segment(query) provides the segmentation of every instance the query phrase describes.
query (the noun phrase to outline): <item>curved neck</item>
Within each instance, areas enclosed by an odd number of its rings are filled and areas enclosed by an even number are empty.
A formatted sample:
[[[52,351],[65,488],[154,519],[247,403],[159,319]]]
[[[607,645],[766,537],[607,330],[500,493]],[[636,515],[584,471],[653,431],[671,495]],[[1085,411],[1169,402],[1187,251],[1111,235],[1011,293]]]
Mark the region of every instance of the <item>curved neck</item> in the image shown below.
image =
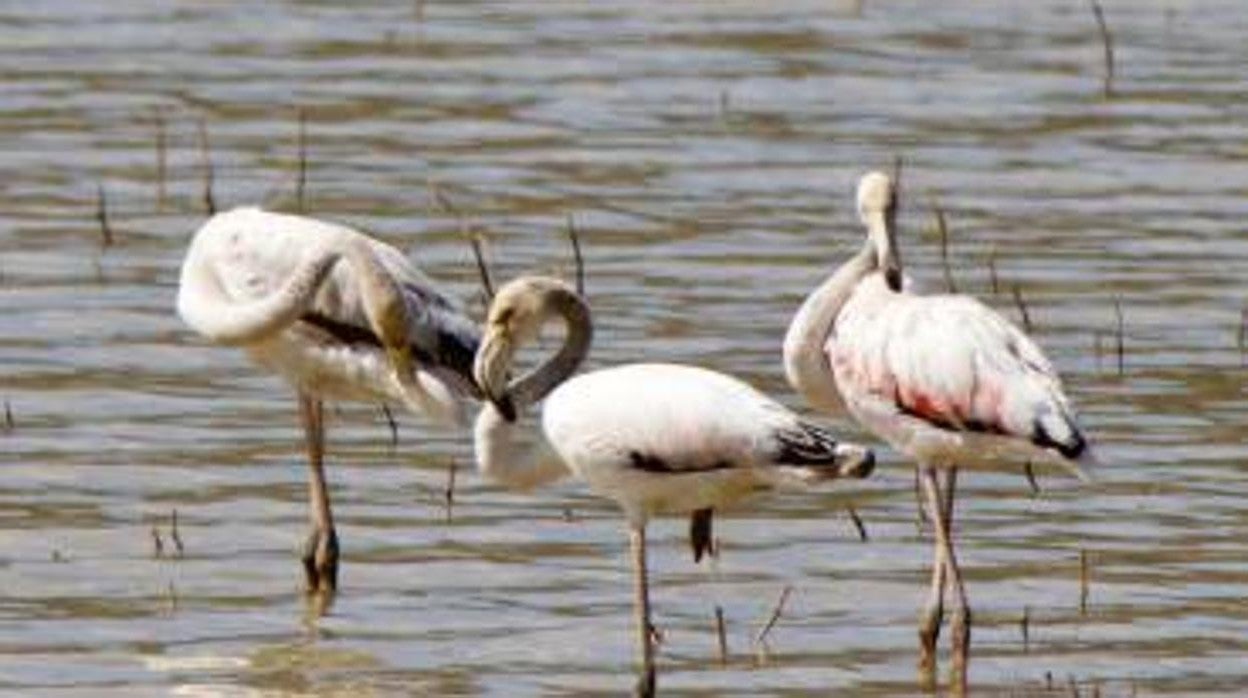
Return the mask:
[[[223,286],[218,271],[208,263],[212,260],[191,252],[182,268],[177,304],[179,313],[188,324],[210,339],[223,344],[245,344],[263,340],[286,329],[310,309],[320,289],[338,261],[345,259],[352,269],[370,325],[385,347],[406,345],[407,317],[401,290],[370,248],[368,239],[358,235],[333,235],[309,246],[278,288],[261,298],[253,300],[234,299]]]
[[[878,266],[876,245],[868,239],[861,250],[837,270],[834,274],[809,295],[792,320],[784,341],[783,351],[786,376],[791,386],[813,407],[824,412],[841,412],[841,403],[833,372],[826,353],[826,341],[834,330],[837,317],[857,285]]]
[[[579,296],[564,289],[553,289],[547,292],[546,307],[563,319],[566,325],[566,336],[563,344],[558,352],[533,371],[514,381],[508,388],[508,393],[520,409],[541,400],[576,371],[587,355],[592,341],[592,323],[588,306]]]
[[[277,290],[258,300],[242,301],[234,300],[223,286],[216,270],[208,265],[209,261],[192,252],[182,267],[177,304],[178,311],[185,322],[205,337],[222,344],[246,344],[264,339],[284,329],[294,322],[308,309],[321,285],[342,256],[342,251],[331,247],[317,246],[305,253],[296,267]]]

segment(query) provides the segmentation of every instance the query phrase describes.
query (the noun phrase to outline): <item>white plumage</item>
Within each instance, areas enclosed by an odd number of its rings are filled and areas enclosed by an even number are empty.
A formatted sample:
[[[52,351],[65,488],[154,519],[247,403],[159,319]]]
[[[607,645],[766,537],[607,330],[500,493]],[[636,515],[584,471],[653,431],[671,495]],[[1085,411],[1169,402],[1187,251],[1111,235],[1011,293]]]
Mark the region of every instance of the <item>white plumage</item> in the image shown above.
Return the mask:
[[[1050,462],[1083,474],[1073,460],[1090,455],[1058,375],[1034,342],[1009,322],[973,298],[958,295],[916,296],[907,291],[893,292],[878,273],[860,282],[841,312],[824,348],[841,394],[854,416],[900,451],[920,462],[943,467],[1000,467],[1003,461]]]
[[[313,531],[303,558],[310,588],[330,591],[336,585],[337,541],[321,464],[324,446],[322,399],[399,403],[442,424],[462,422],[465,400],[477,394],[470,367],[478,342],[478,330],[457,305],[393,247],[346,227],[308,218],[243,208],[215,215],[195,233],[182,267],[176,309],[187,324],[211,341],[243,348],[255,362],[285,378],[298,391],[309,454]]]

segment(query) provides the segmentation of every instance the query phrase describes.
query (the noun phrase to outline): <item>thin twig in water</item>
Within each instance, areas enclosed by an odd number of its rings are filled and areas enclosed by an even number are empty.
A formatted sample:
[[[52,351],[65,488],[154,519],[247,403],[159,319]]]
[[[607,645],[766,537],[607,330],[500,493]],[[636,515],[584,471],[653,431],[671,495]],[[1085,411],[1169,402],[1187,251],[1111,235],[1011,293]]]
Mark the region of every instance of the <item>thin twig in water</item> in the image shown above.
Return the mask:
[[[390,446],[392,453],[398,445],[398,426],[387,404],[383,403],[380,405],[382,413],[386,420],[389,428],[391,437]]]
[[[167,590],[169,602],[169,613],[177,613],[179,603],[178,594],[175,585],[171,580],[167,586]]]
[[[96,217],[100,227],[102,242],[102,247],[107,248],[112,246],[115,241],[114,235],[109,222],[108,217],[106,195],[105,190],[102,184],[97,184],[97,188]]]
[[[939,236],[941,256],[947,292],[952,293],[957,293],[957,289],[953,279],[949,258],[948,243],[948,230],[946,217],[944,211],[937,202],[932,201],[931,206],[935,220],[936,229]]]
[[[1024,653],[1029,653],[1029,635],[1030,613],[1030,606],[1025,606],[1020,622],[1020,626],[1023,644],[1023,649]]]
[[[573,249],[576,275],[575,274],[577,294],[584,297],[585,293],[585,274],[584,263],[580,244],[578,230],[572,215],[568,213],[567,220],[567,231]]]
[[[157,194],[156,209],[158,213],[164,211],[166,203],[167,159],[167,137],[165,116],[161,110],[157,109],[155,113],[156,143],[156,168]]]
[[[767,637],[770,632],[781,616],[784,606],[792,590],[791,586],[786,585],[782,591],[767,622],[757,634],[754,639],[755,644],[761,644],[765,643]]]
[[[444,499],[446,511],[446,522],[451,522],[453,518],[453,507],[457,468],[457,461],[453,458],[448,461],[448,467],[447,482],[444,494]]]
[[[171,513],[171,529],[170,536],[174,544],[176,557],[181,558],[184,554],[184,547],[183,542],[180,536],[178,522],[178,514],[175,507]]]
[[[864,542],[868,542],[869,538],[866,528],[860,516],[854,507],[852,505],[847,507],[847,511],[853,524],[859,535],[860,541]]]
[[[1080,599],[1079,606],[1081,615],[1086,615],[1090,584],[1089,575],[1089,560],[1087,551],[1081,548],[1079,552],[1080,578]]]
[[[1118,375],[1123,377],[1125,368],[1124,353],[1124,320],[1120,300],[1116,295],[1114,298],[1114,306],[1116,322],[1116,351]]]
[[[1108,98],[1113,96],[1113,83],[1115,72],[1114,50],[1112,37],[1105,18],[1103,10],[1098,0],[1090,0],[1091,6],[1103,44],[1103,56],[1105,72],[1103,79],[1103,95]]]
[[[484,233],[472,230],[468,225],[465,218],[458,209],[445,194],[435,181],[430,181],[429,190],[436,207],[456,218],[461,232],[470,243],[474,256],[485,295],[487,304],[494,298],[494,287],[491,275],[484,251]]]
[[[728,661],[728,650],[726,636],[726,625],[722,606],[716,605],[714,609],[715,617],[715,625],[717,637],[717,642],[720,665],[726,665]]]
[[[5,431],[12,431],[15,427],[15,422],[10,402],[6,399],[4,403]]]
[[[1032,462],[1029,460],[1024,463],[1024,473],[1032,491],[1033,496],[1040,494],[1040,488],[1036,479]]]
[[[153,548],[152,557],[158,559],[163,557],[164,551],[163,541],[157,526],[156,525],[152,525],[150,532],[152,538]]]
[[[492,301],[494,294],[494,287],[490,271],[485,258],[482,239],[484,235],[474,232],[470,232],[468,238],[473,251],[483,289],[485,293],[487,304]]]
[[[306,212],[305,194],[307,174],[306,113],[305,108],[299,108],[297,115],[298,121],[297,150],[298,156],[297,165],[296,198],[297,210],[301,213]]]
[[[903,167],[903,160],[901,154],[894,155],[893,166],[892,179],[895,196],[899,199],[902,173]]]
[[[201,118],[198,125],[199,141],[204,172],[204,178],[203,201],[208,215],[214,215],[217,210],[213,189],[214,179],[214,167],[211,157],[206,120]]]
[[[1021,318],[1025,331],[1030,334],[1032,332],[1033,326],[1027,306],[1023,296],[1020,284],[1016,283],[1012,285],[1012,293],[1014,301],[1020,312]]]

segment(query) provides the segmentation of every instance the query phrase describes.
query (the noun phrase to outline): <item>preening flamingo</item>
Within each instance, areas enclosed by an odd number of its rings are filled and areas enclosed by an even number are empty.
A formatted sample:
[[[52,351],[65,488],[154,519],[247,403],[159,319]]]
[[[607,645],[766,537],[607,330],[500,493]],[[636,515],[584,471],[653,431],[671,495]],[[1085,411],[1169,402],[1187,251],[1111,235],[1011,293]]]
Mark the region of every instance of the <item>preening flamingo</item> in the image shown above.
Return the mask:
[[[488,398],[477,418],[474,437],[477,461],[484,474],[513,487],[531,488],[571,473],[587,483],[593,492],[617,501],[628,523],[634,574],[636,628],[642,667],[639,694],[653,695],[655,679],[644,530],[650,517],[659,513],[691,513],[695,560],[710,543],[711,512],[756,491],[781,487],[804,487],[841,476],[867,477],[875,458],[867,448],[838,441],[828,430],[804,420],[736,378],[692,366],[651,363],[629,364],[572,377],[589,350],[593,330],[588,305],[565,283],[548,277],[523,277],[500,288],[492,303],[474,368],[477,382]],[[567,329],[561,349],[532,371],[509,382],[515,351],[535,338],[547,321],[561,319]],[[538,435],[516,422],[526,408],[544,399]]]
[[[971,297],[959,295],[918,296],[903,288],[902,267],[895,235],[896,194],[891,179],[875,171],[862,177],[857,192],[857,210],[868,231],[866,245],[808,297],[792,321],[784,343],[785,370],[790,383],[817,409],[835,413],[842,403],[861,424],[916,462],[936,540],[930,594],[920,619],[920,669],[929,677],[934,667],[946,582],[953,588],[951,633],[954,686],[965,691],[971,620],[963,582],[954,552],[951,530],[957,469],[994,467],[1011,460],[1054,464],[1084,478],[1080,463],[1091,460],[1091,451],[1056,372],[1036,344],[1003,317]]]
[[[303,217],[243,208],[215,215],[195,233],[181,270],[177,309],[184,321],[203,336],[217,343],[242,347],[255,362],[285,378],[297,390],[308,455],[311,532],[302,556],[309,590],[332,591],[337,585],[339,548],[323,467],[325,428],[322,401],[328,399],[401,404],[442,424],[463,422],[463,401],[479,394],[470,373],[480,334],[474,323],[397,249],[349,228]]]

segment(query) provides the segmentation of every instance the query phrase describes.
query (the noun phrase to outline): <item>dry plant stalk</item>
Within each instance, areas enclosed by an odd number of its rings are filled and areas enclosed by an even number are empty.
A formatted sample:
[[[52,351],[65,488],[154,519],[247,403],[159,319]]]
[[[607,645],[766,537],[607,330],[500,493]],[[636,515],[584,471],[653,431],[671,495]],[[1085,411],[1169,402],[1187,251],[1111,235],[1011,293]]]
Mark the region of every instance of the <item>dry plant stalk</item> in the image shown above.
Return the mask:
[[[206,120],[201,118],[198,125],[199,141],[204,178],[203,201],[208,215],[214,215],[217,210],[213,189],[214,179],[214,166],[211,158],[209,141]]]
[[[1105,18],[1103,10],[1098,0],[1090,0],[1091,8],[1093,12],[1103,44],[1103,57],[1105,70],[1103,80],[1103,95],[1108,98],[1113,96],[1113,83],[1115,72],[1114,50],[1112,37]]]
[[[152,557],[158,559],[163,557],[164,553],[164,545],[158,528],[156,525],[152,525],[150,531],[153,547]]]
[[[956,285],[953,279],[950,263],[948,247],[949,243],[947,222],[945,213],[939,204],[933,201],[931,205],[935,222],[936,230],[939,236],[940,251],[947,293],[957,293]]]
[[[1118,374],[1120,377],[1124,375],[1125,366],[1124,355],[1124,320],[1120,300],[1116,295],[1114,298],[1114,307],[1116,322],[1116,353]]]
[[[171,513],[171,529],[170,536],[175,548],[176,557],[181,558],[184,554],[184,546],[179,532],[178,519],[178,514],[175,507]]]
[[[784,606],[792,591],[792,586],[786,585],[783,589],[767,622],[755,636],[754,641],[756,645],[765,643],[767,637],[779,619],[783,611]]]
[[[305,195],[308,163],[307,158],[306,129],[307,116],[305,108],[299,108],[297,114],[298,125],[297,140],[297,148],[298,158],[297,163],[296,200],[297,210],[303,214],[306,210]]]
[[[444,493],[444,499],[446,514],[446,522],[449,523],[453,520],[453,510],[455,486],[456,482],[457,464],[456,460],[453,458],[448,461],[448,467],[447,482]]]
[[[987,263],[988,265],[991,291],[994,296],[999,295],[1000,289],[999,282],[999,278],[996,265],[997,251],[995,245],[990,250]]]
[[[1033,496],[1040,494],[1040,488],[1036,479],[1032,462],[1029,460],[1024,463],[1024,473],[1032,491]]]
[[[869,537],[863,521],[854,506],[850,505],[847,507],[847,511],[854,526],[859,536],[861,542],[869,542]]]
[[[575,263],[575,271],[576,287],[578,295],[585,297],[585,274],[584,263],[577,229],[573,217],[569,214],[566,220],[566,227],[573,251]]]
[[[1022,637],[1024,654],[1029,652],[1029,637],[1030,615],[1030,606],[1025,606],[1020,622],[1020,628]]]
[[[1081,548],[1079,553],[1080,577],[1080,615],[1086,615],[1089,595],[1089,558],[1086,550]]]
[[[15,422],[10,402],[6,398],[4,405],[5,428],[6,432],[11,431],[15,428]]]
[[[381,403],[380,406],[382,413],[387,422],[391,436],[390,443],[390,448],[392,452],[397,448],[398,440],[398,426],[389,407],[385,403]]]
[[[108,218],[106,195],[103,184],[97,184],[96,217],[99,224],[102,239],[101,244],[103,248],[111,247],[115,241],[114,235],[110,224]]]
[[[1030,334],[1033,330],[1033,326],[1027,305],[1023,297],[1020,284],[1016,283],[1012,285],[1012,293],[1015,303],[1019,310],[1025,331]]]
[[[728,650],[726,636],[726,625],[722,606],[716,605],[714,609],[715,615],[715,625],[717,638],[718,654],[721,665],[726,665],[728,662]]]

